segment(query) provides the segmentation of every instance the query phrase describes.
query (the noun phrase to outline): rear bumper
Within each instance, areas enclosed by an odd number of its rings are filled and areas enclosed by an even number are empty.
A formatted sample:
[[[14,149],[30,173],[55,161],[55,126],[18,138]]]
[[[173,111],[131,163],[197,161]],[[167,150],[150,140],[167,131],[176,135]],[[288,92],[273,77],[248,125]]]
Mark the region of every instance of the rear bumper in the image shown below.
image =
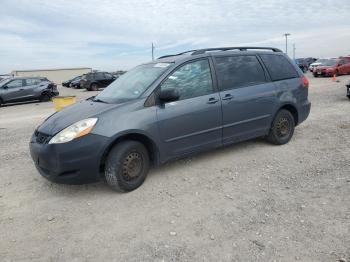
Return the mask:
[[[300,106],[299,105],[298,112],[298,124],[299,124],[306,120],[310,113],[311,107],[311,103],[308,101],[307,101],[304,103]]]
[[[35,135],[33,135],[30,144],[30,153],[36,168],[43,177],[55,183],[70,184],[82,184],[96,182],[101,178],[100,167],[101,159],[106,145],[109,138],[98,135],[90,134],[78,139],[74,140],[67,143],[59,144],[38,143]]]

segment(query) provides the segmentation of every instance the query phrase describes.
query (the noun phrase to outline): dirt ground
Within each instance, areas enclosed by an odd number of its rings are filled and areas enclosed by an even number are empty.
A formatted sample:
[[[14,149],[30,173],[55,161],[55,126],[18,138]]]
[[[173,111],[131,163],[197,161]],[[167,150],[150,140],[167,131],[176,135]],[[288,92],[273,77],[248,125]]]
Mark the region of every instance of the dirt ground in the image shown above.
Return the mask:
[[[309,261],[350,261],[350,102],[345,95],[345,83],[350,80],[350,76],[339,76],[340,82],[334,82],[329,78],[314,78],[308,74],[311,83],[309,91],[312,108],[309,118],[297,128],[291,142],[283,146],[275,146],[258,139],[180,160],[152,170],[143,186],[131,193],[123,194],[113,192],[104,183],[76,186],[52,184],[41,177],[35,169],[29,154],[28,145],[30,137],[36,127],[53,112],[52,103],[30,103],[0,108],[0,261]],[[93,92],[60,88],[62,94],[76,94],[80,100],[91,96]]]

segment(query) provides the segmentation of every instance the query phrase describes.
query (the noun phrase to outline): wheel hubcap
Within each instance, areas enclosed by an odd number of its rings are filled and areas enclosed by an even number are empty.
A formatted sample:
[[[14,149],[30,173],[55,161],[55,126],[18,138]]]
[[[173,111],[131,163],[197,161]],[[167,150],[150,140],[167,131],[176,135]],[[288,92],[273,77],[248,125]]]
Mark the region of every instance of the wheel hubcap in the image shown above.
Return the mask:
[[[123,177],[128,181],[130,181],[136,179],[140,174],[142,169],[142,165],[143,163],[141,154],[140,154],[137,152],[132,152],[124,159],[123,166]]]
[[[278,122],[276,128],[278,137],[284,137],[289,135],[290,131],[290,124],[287,118],[280,118]]]

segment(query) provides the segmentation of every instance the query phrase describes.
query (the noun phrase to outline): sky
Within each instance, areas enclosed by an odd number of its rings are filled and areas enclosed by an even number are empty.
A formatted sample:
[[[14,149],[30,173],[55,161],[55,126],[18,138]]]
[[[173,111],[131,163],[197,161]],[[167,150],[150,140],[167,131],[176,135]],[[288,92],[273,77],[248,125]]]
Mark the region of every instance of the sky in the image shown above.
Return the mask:
[[[22,69],[39,69],[75,67],[90,67],[94,69],[111,71],[120,70],[127,70],[137,65],[151,60],[151,42],[155,44],[155,57],[198,48],[230,46],[272,46],[285,50],[284,33],[290,33],[288,53],[293,56],[292,44],[295,44],[296,57],[334,57],[342,55],[350,55],[350,0],[329,1],[325,0],[250,0],[142,0],[73,0],[1,0],[0,9],[0,74]]]

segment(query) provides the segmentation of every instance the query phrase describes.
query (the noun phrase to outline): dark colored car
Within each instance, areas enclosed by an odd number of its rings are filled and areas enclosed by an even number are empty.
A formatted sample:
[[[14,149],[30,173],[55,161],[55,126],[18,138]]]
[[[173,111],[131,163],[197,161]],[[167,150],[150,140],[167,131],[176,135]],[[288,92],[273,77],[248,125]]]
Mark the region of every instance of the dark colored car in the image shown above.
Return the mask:
[[[310,57],[306,58],[301,58],[295,59],[295,61],[296,63],[303,72],[307,72],[310,65],[317,60],[317,59]]]
[[[81,88],[85,88],[89,91],[96,91],[100,88],[102,88],[106,87],[113,82],[116,78],[116,77],[111,74],[107,72],[95,72],[84,75],[80,81],[80,84]]]
[[[42,176],[57,183],[79,184],[97,181],[104,177],[109,185],[115,190],[130,191],[140,186],[146,178],[150,166],[156,166],[171,160],[199,152],[258,137],[265,137],[273,144],[282,145],[290,141],[294,132],[294,128],[308,117],[311,105],[308,99],[308,81],[299,68],[284,54],[277,48],[247,47],[219,48],[203,49],[162,57],[152,62],[138,66],[124,74],[95,97],[67,107],[48,118],[37,128],[30,141],[30,153],[37,169]]]
[[[334,59],[330,59],[325,62],[321,66],[317,66],[313,71],[313,75],[316,77],[321,76],[328,76],[339,75],[350,74],[350,57],[339,57],[341,58]]]
[[[82,76],[79,76],[75,78],[71,81],[69,86],[73,88],[81,89],[79,88],[81,88],[80,85],[80,81],[82,78]]]
[[[62,82],[62,86],[67,87],[71,87],[71,83],[74,81],[78,79],[80,80],[81,78],[81,76],[77,76],[75,77],[70,79],[66,81]]]
[[[350,81],[349,81],[346,86],[347,90],[347,96],[350,100]]]
[[[31,100],[50,101],[51,97],[59,95],[57,88],[57,86],[46,78],[38,77],[17,77],[4,80],[0,82],[0,105],[7,103],[21,102]]]

